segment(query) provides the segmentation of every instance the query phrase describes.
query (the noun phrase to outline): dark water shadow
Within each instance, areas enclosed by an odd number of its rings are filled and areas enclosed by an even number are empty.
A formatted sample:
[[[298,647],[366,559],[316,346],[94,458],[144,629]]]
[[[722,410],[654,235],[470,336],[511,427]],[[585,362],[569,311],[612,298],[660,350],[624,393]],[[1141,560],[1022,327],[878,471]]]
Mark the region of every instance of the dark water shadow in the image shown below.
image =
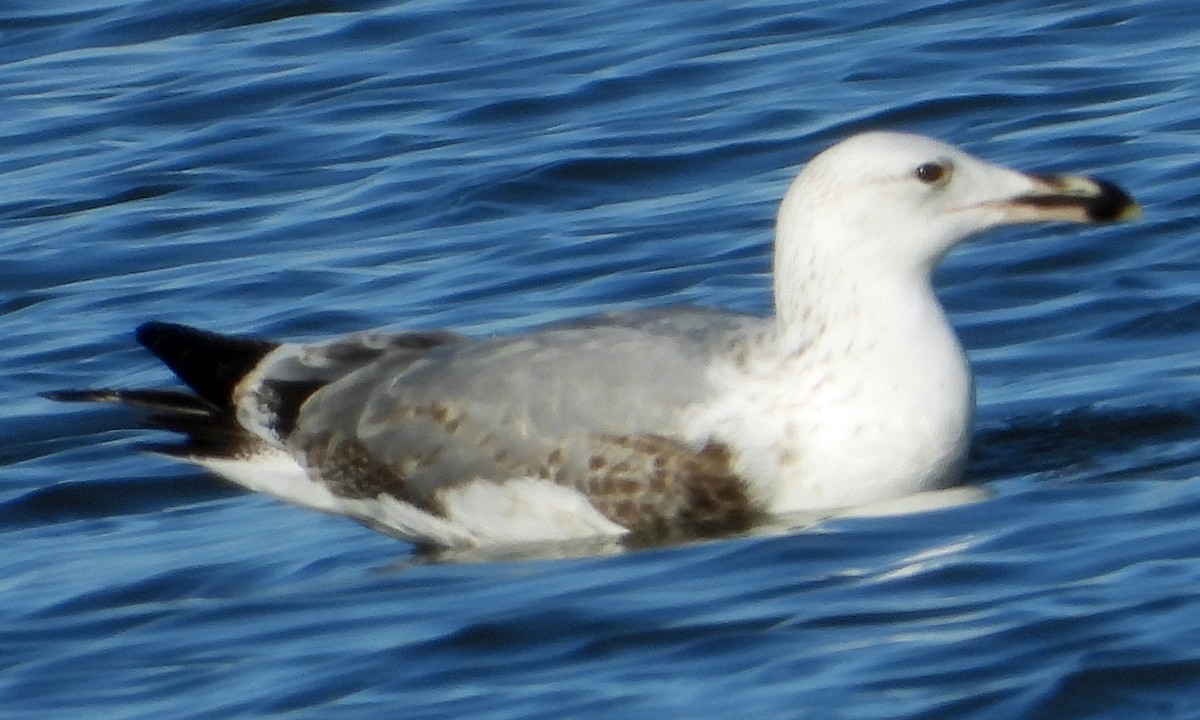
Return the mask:
[[[967,481],[984,483],[1007,477],[1066,471],[1077,473],[1091,468],[1101,472],[1115,466],[1128,467],[1128,462],[1113,463],[1115,458],[1134,455],[1149,460],[1164,460],[1164,451],[1175,445],[1200,438],[1200,401],[1185,405],[1123,408],[1088,406],[1064,412],[1016,416],[995,426],[981,428],[975,436],[967,472]],[[1171,455],[1170,464],[1177,464],[1189,458],[1180,459],[1176,450]]]

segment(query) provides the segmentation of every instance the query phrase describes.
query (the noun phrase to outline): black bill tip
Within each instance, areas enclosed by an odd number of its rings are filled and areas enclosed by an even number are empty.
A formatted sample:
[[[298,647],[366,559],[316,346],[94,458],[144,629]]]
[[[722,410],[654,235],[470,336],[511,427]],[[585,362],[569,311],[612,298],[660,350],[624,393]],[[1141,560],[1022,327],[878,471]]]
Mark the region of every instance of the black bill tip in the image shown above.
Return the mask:
[[[1110,223],[1132,220],[1141,216],[1141,208],[1126,191],[1114,183],[1098,178],[1065,175],[1061,176],[1031,176],[1038,184],[1038,191],[1014,199],[1015,206],[1026,208],[1020,219],[1029,221],[1058,219],[1075,222],[1094,223]]]
[[[1104,223],[1135,219],[1141,215],[1140,207],[1127,192],[1115,184],[1103,179],[1095,178],[1093,180],[1099,188],[1099,193],[1084,204],[1084,208],[1087,215],[1093,222]]]

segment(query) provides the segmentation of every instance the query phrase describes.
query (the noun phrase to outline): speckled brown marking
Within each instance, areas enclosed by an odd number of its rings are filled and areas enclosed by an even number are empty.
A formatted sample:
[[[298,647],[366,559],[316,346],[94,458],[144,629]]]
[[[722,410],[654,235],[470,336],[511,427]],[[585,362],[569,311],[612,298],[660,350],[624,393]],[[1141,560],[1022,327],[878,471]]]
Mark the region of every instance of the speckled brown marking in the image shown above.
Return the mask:
[[[313,437],[304,448],[306,464],[318,471],[322,480],[334,495],[351,499],[374,498],[384,493],[419,507],[424,505],[410,495],[403,484],[403,476],[390,468],[375,461],[361,442],[354,439],[335,437],[331,433]],[[417,458],[407,458],[406,462],[417,462]]]
[[[627,499],[617,500],[612,510],[614,514],[620,523],[629,527],[639,524],[639,518],[640,510],[633,500]]]
[[[712,442],[698,451],[675,440],[655,435],[622,436],[599,435],[594,438],[594,450],[586,464],[587,478],[575,485],[603,515],[631,530],[635,543],[727,534],[747,530],[760,513],[753,506],[743,481],[732,471],[730,454],[724,446]]]
[[[758,516],[744,484],[731,468],[732,458],[725,447],[713,442],[698,450],[673,439],[653,435],[591,435],[582,444],[547,444],[531,456],[486,434],[476,441],[483,456],[493,460],[495,474],[483,478],[500,483],[516,477],[535,477],[580,491],[601,514],[631,531],[630,543],[643,544],[733,533],[748,529]],[[436,468],[440,452],[392,452],[388,465],[375,461],[360,440],[329,434],[308,439],[304,448],[307,462],[336,495],[348,498],[374,498],[384,493],[434,515],[445,516],[438,492],[413,494],[406,482]],[[407,406],[415,421],[448,431],[446,425],[463,418],[453,407],[436,404]],[[438,481],[443,490],[471,478],[444,477]]]
[[[444,453],[444,447],[434,447],[424,452],[397,453],[392,464],[384,464],[375,459],[360,440],[326,432],[308,439],[303,448],[307,465],[315,470],[323,481],[335,495],[348,498],[374,498],[386,494],[427,511],[440,513],[434,500],[421,500],[409,490],[406,481],[414,475],[436,464]],[[430,405],[398,405],[393,410],[393,416],[399,415],[411,422],[431,421],[448,433],[456,432],[466,416],[445,404],[435,403]]]

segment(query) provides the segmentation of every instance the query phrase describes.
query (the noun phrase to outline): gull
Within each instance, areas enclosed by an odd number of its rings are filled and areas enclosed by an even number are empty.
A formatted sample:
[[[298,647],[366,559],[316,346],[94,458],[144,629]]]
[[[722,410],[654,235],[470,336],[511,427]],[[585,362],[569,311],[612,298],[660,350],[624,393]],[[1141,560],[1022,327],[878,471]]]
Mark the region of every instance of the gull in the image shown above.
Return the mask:
[[[242,486],[309,508],[350,517],[428,550],[606,538],[644,543],[734,534],[785,514],[859,506],[959,484],[971,436],[975,389],[966,356],[932,289],[931,273],[949,250],[990,227],[1032,222],[1105,223],[1134,218],[1141,212],[1130,196],[1111,182],[1080,176],[1039,176],[991,164],[935,139],[892,132],[868,132],[850,137],[813,157],[788,189],[777,214],[773,265],[774,315],[766,317],[686,307],[605,314],[501,336],[471,338],[448,331],[364,332],[307,345],[228,336],[163,322],[147,322],[136,337],[177,375],[189,390],[63,390],[45,394],[54,400],[116,402],[143,408],[147,426],[182,434],[180,442],[148,444],[144,449],[192,462]]]

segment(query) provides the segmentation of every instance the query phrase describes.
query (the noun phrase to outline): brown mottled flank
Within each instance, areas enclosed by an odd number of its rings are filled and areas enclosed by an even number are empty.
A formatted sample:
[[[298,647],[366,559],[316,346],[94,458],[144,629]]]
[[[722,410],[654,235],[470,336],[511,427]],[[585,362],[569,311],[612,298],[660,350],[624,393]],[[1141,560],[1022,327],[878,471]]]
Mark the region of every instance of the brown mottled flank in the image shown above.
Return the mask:
[[[443,515],[440,493],[451,490],[456,484],[481,478],[499,482],[516,477],[535,477],[570,487],[582,493],[602,515],[630,530],[632,543],[645,543],[730,534],[749,529],[758,516],[743,480],[732,471],[730,453],[725,446],[713,442],[698,450],[676,440],[652,434],[624,435],[597,433],[543,446],[544,450],[531,457],[528,449],[505,448],[489,433],[474,435],[462,452],[476,451],[484,463],[479,476],[447,477],[430,486],[428,480],[449,467],[439,467],[439,452],[454,452],[450,445],[431,453],[397,453],[390,465],[378,461],[360,441],[340,435],[324,434],[308,438],[304,445],[305,459],[334,494],[349,498],[373,498],[385,493],[433,514]],[[396,412],[417,422],[430,422],[449,435],[471,432],[470,417],[442,404],[401,406]]]
[[[594,441],[609,457],[625,455],[621,461],[606,464],[599,453],[588,459],[588,475],[583,481],[574,483],[606,517],[630,529],[636,540],[650,541],[722,535],[748,530],[759,514],[748,495],[745,482],[732,471],[729,450],[718,443],[710,443],[698,451],[684,444],[666,437],[645,434],[632,436],[598,435]]]
[[[358,440],[326,434],[312,439],[305,447],[305,459],[309,467],[319,469],[321,479],[335,495],[351,499],[374,498],[382,494],[387,494],[425,510],[431,509],[418,498],[405,491],[404,478],[393,469],[374,460],[365,446]]]

